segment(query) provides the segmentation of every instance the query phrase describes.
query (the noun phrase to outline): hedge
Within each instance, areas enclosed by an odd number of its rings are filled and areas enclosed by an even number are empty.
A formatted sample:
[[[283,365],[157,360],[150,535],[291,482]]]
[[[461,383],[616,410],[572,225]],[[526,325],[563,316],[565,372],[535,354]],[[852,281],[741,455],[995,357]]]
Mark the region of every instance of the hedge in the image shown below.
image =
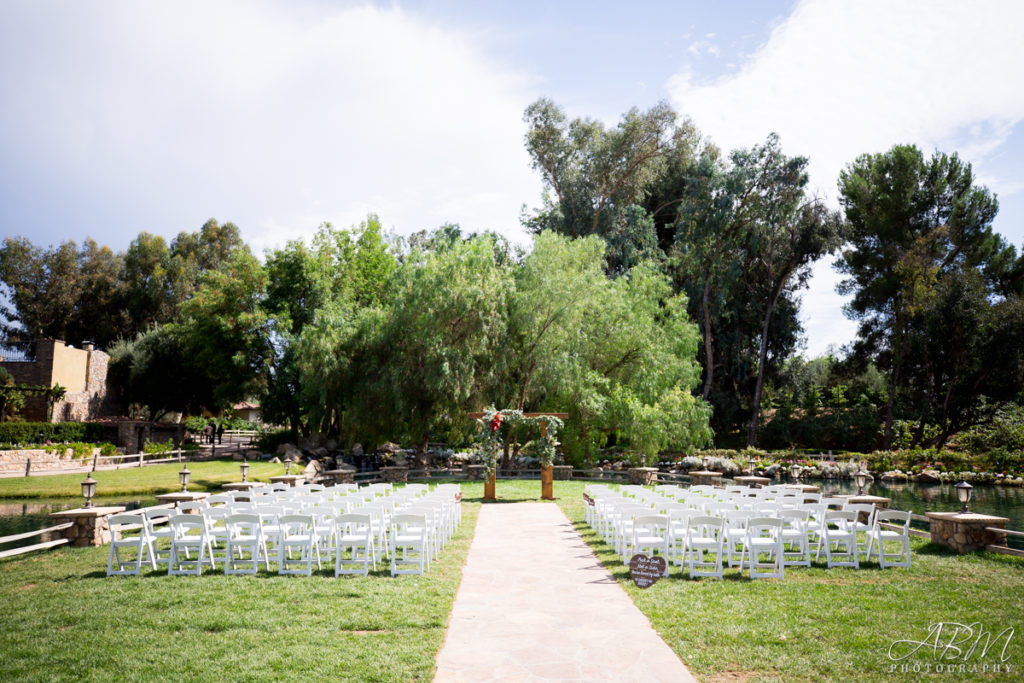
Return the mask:
[[[43,443],[48,441],[57,443],[66,442],[99,442],[104,440],[104,425],[98,423],[78,422],[62,422],[58,423],[38,422],[2,422],[0,426],[0,443]]]

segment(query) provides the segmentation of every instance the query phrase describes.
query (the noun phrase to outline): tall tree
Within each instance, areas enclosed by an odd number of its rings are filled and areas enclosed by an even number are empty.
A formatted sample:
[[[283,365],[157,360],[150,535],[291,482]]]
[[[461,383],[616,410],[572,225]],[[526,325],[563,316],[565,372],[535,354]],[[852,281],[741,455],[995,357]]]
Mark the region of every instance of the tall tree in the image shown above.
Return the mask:
[[[748,226],[746,233],[746,247],[751,267],[746,271],[748,283],[756,283],[755,296],[762,319],[757,360],[757,371],[746,444],[752,448],[756,443],[762,396],[767,369],[772,325],[783,294],[805,286],[811,274],[811,264],[840,246],[843,225],[838,214],[827,209],[823,202],[807,195],[806,157],[787,158],[781,151],[778,136],[771,134],[764,145],[733,155],[738,167],[746,170],[748,176],[760,178],[751,196],[756,218]]]
[[[840,200],[849,223],[848,244],[835,266],[848,277],[840,284],[840,292],[854,295],[846,310],[849,316],[860,322],[855,352],[874,359],[889,373],[889,390],[886,409],[884,447],[891,447],[898,398],[906,383],[908,337],[921,293],[940,281],[966,269],[982,269],[1007,248],[1000,237],[991,230],[998,207],[996,199],[985,187],[976,186],[971,166],[957,156],[936,152],[929,160],[913,145],[897,145],[885,153],[861,156],[841,172],[839,180]]]

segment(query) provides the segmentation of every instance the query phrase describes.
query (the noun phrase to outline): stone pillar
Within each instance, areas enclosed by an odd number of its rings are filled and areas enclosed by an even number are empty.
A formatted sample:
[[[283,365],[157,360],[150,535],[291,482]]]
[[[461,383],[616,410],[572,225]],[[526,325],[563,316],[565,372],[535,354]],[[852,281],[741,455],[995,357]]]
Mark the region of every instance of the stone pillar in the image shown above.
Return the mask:
[[[404,483],[408,481],[408,477],[409,471],[408,467],[402,466],[385,466],[380,469],[384,482],[395,483],[401,482]]]
[[[61,532],[63,538],[68,538],[72,546],[79,547],[103,545],[110,542],[111,536],[107,520],[109,516],[123,512],[127,509],[122,506],[112,506],[108,507],[95,507],[74,509],[53,513],[49,516],[59,523],[73,521],[73,526]]]
[[[845,498],[851,503],[856,504],[872,504],[876,510],[884,510],[889,508],[891,503],[891,499],[886,497],[873,496],[869,495],[842,495],[836,497]],[[861,513],[857,520],[862,523],[867,523],[868,519],[865,513]]]
[[[1005,545],[1006,535],[997,531],[987,531],[986,527],[1004,529],[1009,522],[1008,518],[972,513],[962,514],[958,512],[927,512],[926,516],[930,519],[931,541],[951,548],[960,554],[984,550],[987,545]]]
[[[354,476],[356,472],[356,468],[353,466],[345,464],[340,464],[337,468],[324,472],[325,475],[332,477],[334,484],[351,484],[355,483]]]
[[[221,487],[226,491],[249,491],[255,488],[265,487],[267,483],[254,481],[248,481],[244,482],[234,482],[225,484]]]
[[[630,484],[646,486],[656,482],[658,472],[657,468],[644,467],[638,468],[630,468],[628,471]]]
[[[206,492],[179,492],[181,491],[154,496],[162,504],[176,504],[180,502],[192,502],[205,499],[210,495]]]
[[[723,475],[719,472],[702,470],[700,471],[693,471],[689,473],[691,485],[706,485],[719,486]]]

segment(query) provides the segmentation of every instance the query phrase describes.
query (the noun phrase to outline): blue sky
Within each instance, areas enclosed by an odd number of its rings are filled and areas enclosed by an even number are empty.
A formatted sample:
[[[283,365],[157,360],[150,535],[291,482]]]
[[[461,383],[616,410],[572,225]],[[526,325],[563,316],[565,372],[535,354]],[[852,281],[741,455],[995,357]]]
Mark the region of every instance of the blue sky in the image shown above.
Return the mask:
[[[375,212],[399,234],[456,221],[468,230],[496,229],[525,242],[518,220],[521,206],[538,204],[541,186],[523,149],[522,110],[540,95],[552,98],[574,116],[593,116],[613,125],[624,110],[668,101],[723,149],[751,146],[776,130],[786,153],[808,155],[814,190],[834,203],[837,172],[860,153],[884,151],[897,142],[962,154],[1001,202],[996,228],[1019,248],[1024,244],[1024,42],[1019,39],[1024,3],[940,1],[560,2],[497,3],[438,0],[381,3],[232,1],[182,2],[0,0],[0,224],[3,236],[26,235],[39,245],[92,238],[121,249],[143,229],[167,236],[198,228],[208,217],[234,221],[257,251],[310,235],[323,220],[346,227]],[[837,277],[826,262],[819,264],[803,306],[809,356],[850,340],[855,327],[841,315],[842,300],[833,290]]]

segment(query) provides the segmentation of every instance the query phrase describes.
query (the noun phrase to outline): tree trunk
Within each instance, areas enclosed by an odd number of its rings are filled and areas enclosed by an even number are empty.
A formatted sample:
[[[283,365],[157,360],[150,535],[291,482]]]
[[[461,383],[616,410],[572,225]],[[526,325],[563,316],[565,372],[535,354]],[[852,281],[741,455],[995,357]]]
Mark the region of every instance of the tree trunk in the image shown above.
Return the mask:
[[[424,435],[417,449],[416,457],[417,469],[427,469],[427,455],[429,440],[429,435]]]
[[[902,338],[901,321],[898,315],[895,320],[897,327],[895,343],[893,350],[892,369],[890,377],[889,395],[887,399],[883,450],[891,450],[893,441],[894,415],[895,398],[899,384],[902,349]]]
[[[705,352],[705,380],[702,392],[703,399],[707,400],[710,394],[712,383],[714,367],[712,343],[713,341],[711,329],[709,294],[710,276],[705,281],[702,296],[702,322]]]
[[[747,437],[747,447],[754,447],[756,443],[760,409],[767,358],[768,337],[770,322],[782,291],[781,284],[773,296],[766,311],[762,329],[757,376],[752,404],[752,414]]]

